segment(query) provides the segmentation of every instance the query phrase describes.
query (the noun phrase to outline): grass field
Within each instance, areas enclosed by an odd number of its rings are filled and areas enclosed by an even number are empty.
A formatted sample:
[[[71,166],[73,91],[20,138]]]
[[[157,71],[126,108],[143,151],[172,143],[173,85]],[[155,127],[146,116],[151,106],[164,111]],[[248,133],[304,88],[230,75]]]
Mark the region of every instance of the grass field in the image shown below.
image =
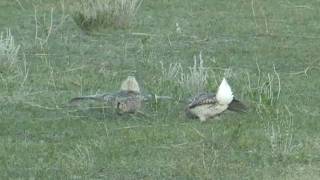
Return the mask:
[[[59,0],[0,0],[0,31],[5,38],[9,27],[18,55],[8,59],[0,50],[0,179],[291,179],[320,179],[320,111],[319,107],[320,95],[320,2],[316,0],[250,0],[246,1],[192,0],[144,0],[131,26],[127,28],[108,28],[88,33],[81,30],[73,20],[68,10],[68,1]],[[179,77],[183,74],[188,74],[194,63],[194,56],[199,57],[200,52],[208,74],[205,90],[214,92],[223,76],[227,75],[236,96],[251,107],[248,113],[237,114],[230,112],[204,123],[186,118],[183,110],[185,106],[184,100],[192,94]],[[135,75],[146,93],[173,96],[173,101],[148,102],[143,110],[145,115],[117,115],[102,108],[71,108],[66,106],[68,100],[76,96],[115,91],[127,75]],[[175,63],[180,63],[180,72],[167,73]]]

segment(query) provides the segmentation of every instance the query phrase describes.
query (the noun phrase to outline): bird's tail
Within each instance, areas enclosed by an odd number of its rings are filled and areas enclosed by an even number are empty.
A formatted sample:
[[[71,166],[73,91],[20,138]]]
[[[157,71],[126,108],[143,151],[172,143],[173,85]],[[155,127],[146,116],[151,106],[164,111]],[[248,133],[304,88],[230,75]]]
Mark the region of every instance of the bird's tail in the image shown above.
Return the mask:
[[[135,92],[140,93],[140,88],[138,83],[134,76],[128,76],[127,79],[122,82],[120,89],[120,91],[131,91]]]
[[[237,112],[246,112],[248,111],[248,107],[244,104],[238,100],[234,99],[233,99],[231,103],[229,104],[228,109],[229,110]]]
[[[111,96],[112,95],[106,94],[97,94],[95,95],[83,96],[72,98],[69,102],[69,104],[76,104],[80,102],[81,101],[86,100],[101,101],[109,101],[109,100]]]

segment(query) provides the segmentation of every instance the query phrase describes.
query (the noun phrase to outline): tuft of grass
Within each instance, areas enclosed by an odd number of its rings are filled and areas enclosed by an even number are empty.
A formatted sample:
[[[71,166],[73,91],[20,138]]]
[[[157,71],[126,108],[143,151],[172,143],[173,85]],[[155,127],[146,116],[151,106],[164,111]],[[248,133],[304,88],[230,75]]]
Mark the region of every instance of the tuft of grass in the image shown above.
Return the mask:
[[[253,78],[249,73],[247,73],[248,83],[248,91],[251,98],[256,103],[258,110],[262,107],[273,107],[278,104],[277,103],[279,100],[281,92],[281,80],[279,74],[276,70],[275,66],[273,66],[273,72],[271,73],[265,73],[261,71],[259,66],[257,63],[258,74],[257,78]]]
[[[91,172],[93,168],[95,163],[95,159],[93,157],[91,148],[87,146],[79,144],[76,144],[73,150],[69,153],[65,153],[61,156],[63,156],[63,160],[61,161],[65,161],[65,170],[70,174],[85,175],[90,174],[90,170]]]
[[[286,105],[285,108],[279,109],[276,110],[275,115],[276,116],[271,119],[264,119],[268,116],[259,116],[264,118],[262,118],[262,119],[266,121],[265,130],[265,134],[270,143],[272,157],[277,158],[285,158],[297,152],[300,147],[300,144],[297,144],[294,139],[295,125],[294,127],[293,115],[290,111]],[[286,110],[281,110],[284,109]]]
[[[27,91],[23,90],[29,74],[29,70],[25,55],[19,57],[20,49],[21,45],[15,43],[14,37],[10,29],[7,29],[5,33],[1,32],[0,35],[0,83],[3,88],[0,94],[0,102],[5,104],[9,102],[11,103],[15,103],[19,101],[29,93]]]
[[[7,29],[5,34],[5,36],[3,32],[1,32],[0,37],[0,61],[1,65],[4,65],[10,67],[15,64],[16,64],[18,56],[19,48],[20,50],[20,45],[16,45],[14,40],[14,36],[11,34],[11,30],[9,29]]]
[[[189,66],[186,71],[182,66],[181,63],[171,63],[167,69],[163,66],[163,63],[161,63],[162,73],[162,79],[174,81],[185,91],[186,91],[188,95],[195,95],[199,93],[204,91],[206,87],[208,78],[209,77],[208,72],[208,67],[205,67],[201,52],[200,51],[199,57],[195,56],[194,57],[194,61],[193,66]]]
[[[170,63],[168,67],[169,68],[165,68],[163,62],[160,62],[161,66],[161,70],[162,76],[161,76],[163,80],[175,80],[179,78],[181,74],[182,71],[183,73],[183,69],[181,63]]]
[[[108,27],[125,28],[129,27],[132,23],[137,12],[143,0],[80,0],[79,2],[72,5],[73,18],[77,25],[84,30],[90,30],[104,28]]]
[[[194,62],[193,66],[189,67],[188,68],[188,72],[184,73],[181,74],[180,82],[179,82],[183,88],[189,92],[189,94],[194,95],[204,91],[205,88],[207,84],[208,74],[208,68],[204,66],[204,60],[202,59],[202,55],[200,51],[199,58],[196,57],[198,56],[194,56]]]

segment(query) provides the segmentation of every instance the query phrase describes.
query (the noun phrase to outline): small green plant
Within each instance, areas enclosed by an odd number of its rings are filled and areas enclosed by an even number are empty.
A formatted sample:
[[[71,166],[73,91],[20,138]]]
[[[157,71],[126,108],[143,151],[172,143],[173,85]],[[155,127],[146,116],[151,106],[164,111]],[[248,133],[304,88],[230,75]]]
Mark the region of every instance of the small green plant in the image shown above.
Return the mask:
[[[73,17],[74,20],[78,26],[85,30],[89,30],[103,28],[107,27],[126,28],[130,26],[143,0],[80,0],[80,1],[72,5]]]

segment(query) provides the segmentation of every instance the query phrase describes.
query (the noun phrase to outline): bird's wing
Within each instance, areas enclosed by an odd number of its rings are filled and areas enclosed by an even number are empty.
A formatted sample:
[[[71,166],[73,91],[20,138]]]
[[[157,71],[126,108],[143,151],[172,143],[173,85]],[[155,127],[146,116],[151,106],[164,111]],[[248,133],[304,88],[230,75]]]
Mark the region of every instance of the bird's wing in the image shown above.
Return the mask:
[[[210,93],[204,93],[200,94],[194,98],[193,98],[192,102],[188,105],[189,108],[193,108],[200,105],[211,104],[216,104],[218,102],[214,94]]]
[[[120,91],[114,95],[114,103],[130,101],[138,101],[140,102],[144,100],[144,95],[143,97],[140,93],[132,91]]]
[[[139,97],[141,96],[139,92],[131,91],[120,91],[115,94],[113,95],[117,98],[124,98],[135,97]]]
[[[106,93],[104,94],[97,94],[93,95],[83,96],[73,98],[68,102],[71,103],[77,103],[82,100],[90,100],[99,101],[110,102],[114,100],[115,94],[113,93]]]
[[[246,112],[248,111],[248,107],[243,103],[240,101],[236,99],[232,99],[234,100],[229,104],[228,109],[229,110],[237,112]]]
[[[101,98],[103,101],[108,102],[108,103],[113,102],[116,97],[118,93],[106,93],[102,95]]]
[[[98,94],[94,95],[82,96],[73,98],[68,102],[72,103],[82,100],[94,100],[98,101],[99,100],[103,100],[104,95],[101,95]]]

